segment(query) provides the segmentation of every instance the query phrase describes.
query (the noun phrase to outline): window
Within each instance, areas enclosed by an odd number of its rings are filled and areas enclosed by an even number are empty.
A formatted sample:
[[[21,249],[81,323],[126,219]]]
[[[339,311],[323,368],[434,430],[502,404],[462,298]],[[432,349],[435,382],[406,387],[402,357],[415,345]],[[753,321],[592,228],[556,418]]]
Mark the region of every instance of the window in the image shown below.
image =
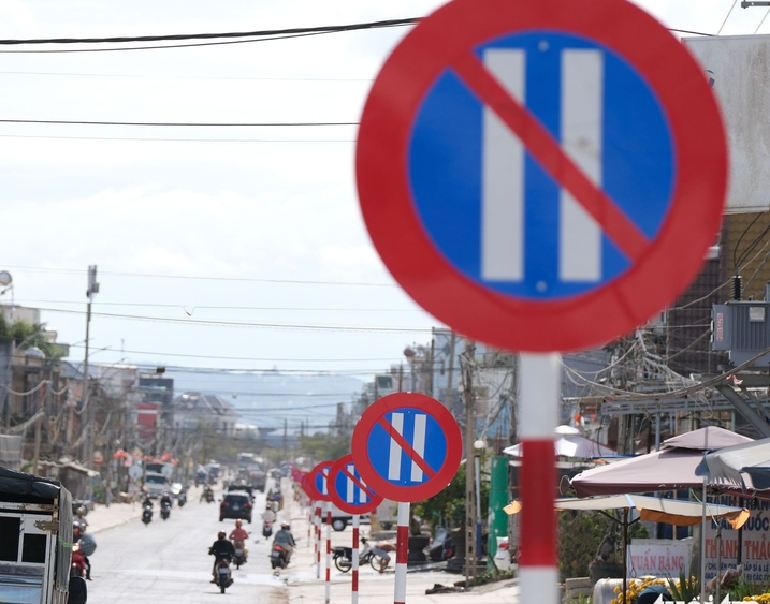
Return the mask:
[[[47,538],[46,534],[25,533],[23,545],[22,558],[22,562],[37,563],[46,563],[46,544]]]
[[[0,516],[0,561],[5,561],[16,562],[18,558],[18,554],[20,530],[20,518],[12,516]]]

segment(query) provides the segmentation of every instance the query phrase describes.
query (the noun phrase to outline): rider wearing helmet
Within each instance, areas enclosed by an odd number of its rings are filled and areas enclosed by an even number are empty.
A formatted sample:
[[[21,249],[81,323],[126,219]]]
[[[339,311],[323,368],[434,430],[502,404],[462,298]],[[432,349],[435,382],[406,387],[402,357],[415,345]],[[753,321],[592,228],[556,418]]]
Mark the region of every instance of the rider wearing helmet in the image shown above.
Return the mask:
[[[218,538],[209,549],[209,555],[215,555],[215,560],[213,568],[213,578],[211,583],[216,583],[217,576],[216,573],[217,564],[220,560],[225,559],[231,561],[235,554],[233,543],[226,539],[227,535],[225,531],[219,531],[217,536]]]
[[[238,518],[235,522],[235,528],[230,532],[229,538],[234,544],[240,542],[243,549],[244,555],[245,560],[248,556],[248,549],[245,544],[249,536],[249,534],[246,530],[242,528],[242,520]]]
[[[292,534],[290,530],[290,526],[289,522],[284,520],[280,524],[280,530],[276,532],[274,539],[274,544],[279,545],[285,553],[287,565],[288,564],[293,553],[293,550],[296,544]]]
[[[230,532],[229,539],[232,541],[245,541],[249,538],[249,534],[246,530],[242,528],[242,520],[239,519],[235,521],[235,528]]]

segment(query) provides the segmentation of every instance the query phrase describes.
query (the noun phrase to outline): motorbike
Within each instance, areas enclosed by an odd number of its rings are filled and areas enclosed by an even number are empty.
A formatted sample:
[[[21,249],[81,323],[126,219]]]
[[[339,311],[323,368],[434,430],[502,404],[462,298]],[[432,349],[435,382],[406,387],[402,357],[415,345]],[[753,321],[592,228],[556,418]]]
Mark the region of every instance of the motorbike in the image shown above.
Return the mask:
[[[385,559],[373,549],[369,544],[367,539],[362,537],[361,542],[363,547],[359,549],[359,565],[371,564],[372,568],[380,572],[383,566],[381,561]],[[334,547],[333,552],[333,561],[336,568],[341,572],[345,573],[351,570],[352,566],[352,547]]]
[[[219,587],[221,593],[225,593],[226,588],[231,586],[233,582],[229,557],[222,557],[218,556],[216,563],[216,583]],[[208,552],[213,555],[211,548]]]
[[[434,538],[429,547],[429,556],[432,561],[444,561],[454,556],[455,550],[455,545],[450,535],[449,531],[445,528],[438,528]]]
[[[233,562],[236,566],[236,570],[239,570],[240,565],[245,564],[247,560],[245,550],[245,545],[243,541],[235,541],[233,542],[235,554]]]
[[[268,520],[263,521],[263,526],[262,533],[265,538],[269,538],[272,534],[273,532],[272,525],[272,521]]]
[[[86,558],[80,547],[80,543],[73,543],[72,549],[71,576],[86,577]]]
[[[201,496],[201,502],[205,500],[208,503],[214,502],[215,498],[213,489],[206,487],[203,492]]]
[[[286,553],[284,549],[278,544],[273,544],[270,557],[271,561],[272,569],[274,570],[279,566],[282,570],[286,569],[288,562]]]
[[[151,504],[145,504],[143,507],[142,517],[142,521],[147,527],[151,521],[153,516],[153,512]]]
[[[182,492],[180,492],[180,493],[177,497],[177,504],[179,507],[183,507],[186,503],[187,499],[186,493]]]
[[[169,503],[165,502],[164,501],[161,505],[161,518],[164,520],[168,519],[170,516],[171,507]]]

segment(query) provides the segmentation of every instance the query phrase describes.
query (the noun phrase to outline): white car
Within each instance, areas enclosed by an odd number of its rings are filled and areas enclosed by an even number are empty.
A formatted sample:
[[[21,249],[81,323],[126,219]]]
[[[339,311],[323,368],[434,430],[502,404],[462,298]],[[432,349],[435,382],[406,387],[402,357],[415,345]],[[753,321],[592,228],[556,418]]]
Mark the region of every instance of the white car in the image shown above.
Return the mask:
[[[182,484],[180,483],[173,483],[171,486],[171,492],[173,496],[178,496],[184,488]]]

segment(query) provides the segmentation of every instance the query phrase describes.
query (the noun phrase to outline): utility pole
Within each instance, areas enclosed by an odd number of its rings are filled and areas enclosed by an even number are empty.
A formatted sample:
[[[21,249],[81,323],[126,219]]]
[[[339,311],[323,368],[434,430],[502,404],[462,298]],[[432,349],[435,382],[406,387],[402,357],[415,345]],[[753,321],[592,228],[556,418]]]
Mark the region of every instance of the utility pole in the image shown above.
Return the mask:
[[[94,431],[91,425],[95,417],[93,410],[88,408],[90,385],[88,370],[91,308],[92,296],[99,293],[99,284],[96,280],[97,276],[97,265],[89,265],[88,270],[88,288],[86,293],[88,300],[87,307],[84,370],[83,403],[83,412],[87,415],[86,428],[88,432],[85,449],[86,463],[86,467],[90,470],[93,464],[93,444]],[[86,498],[90,503],[92,496],[92,491],[91,476],[87,483]]]
[[[465,352],[461,356],[463,383],[463,393],[465,405],[465,423],[466,483],[465,545],[466,549],[465,564],[466,588],[470,586],[472,578],[476,573],[478,554],[476,544],[476,530],[477,516],[476,512],[475,445],[475,394],[473,386],[473,374],[475,355],[475,343],[470,340],[466,340]]]
[[[450,330],[450,348],[448,362],[447,381],[447,385],[444,404],[451,412],[454,412],[453,406],[452,387],[454,366],[453,366],[455,351],[455,339],[454,332]]]

